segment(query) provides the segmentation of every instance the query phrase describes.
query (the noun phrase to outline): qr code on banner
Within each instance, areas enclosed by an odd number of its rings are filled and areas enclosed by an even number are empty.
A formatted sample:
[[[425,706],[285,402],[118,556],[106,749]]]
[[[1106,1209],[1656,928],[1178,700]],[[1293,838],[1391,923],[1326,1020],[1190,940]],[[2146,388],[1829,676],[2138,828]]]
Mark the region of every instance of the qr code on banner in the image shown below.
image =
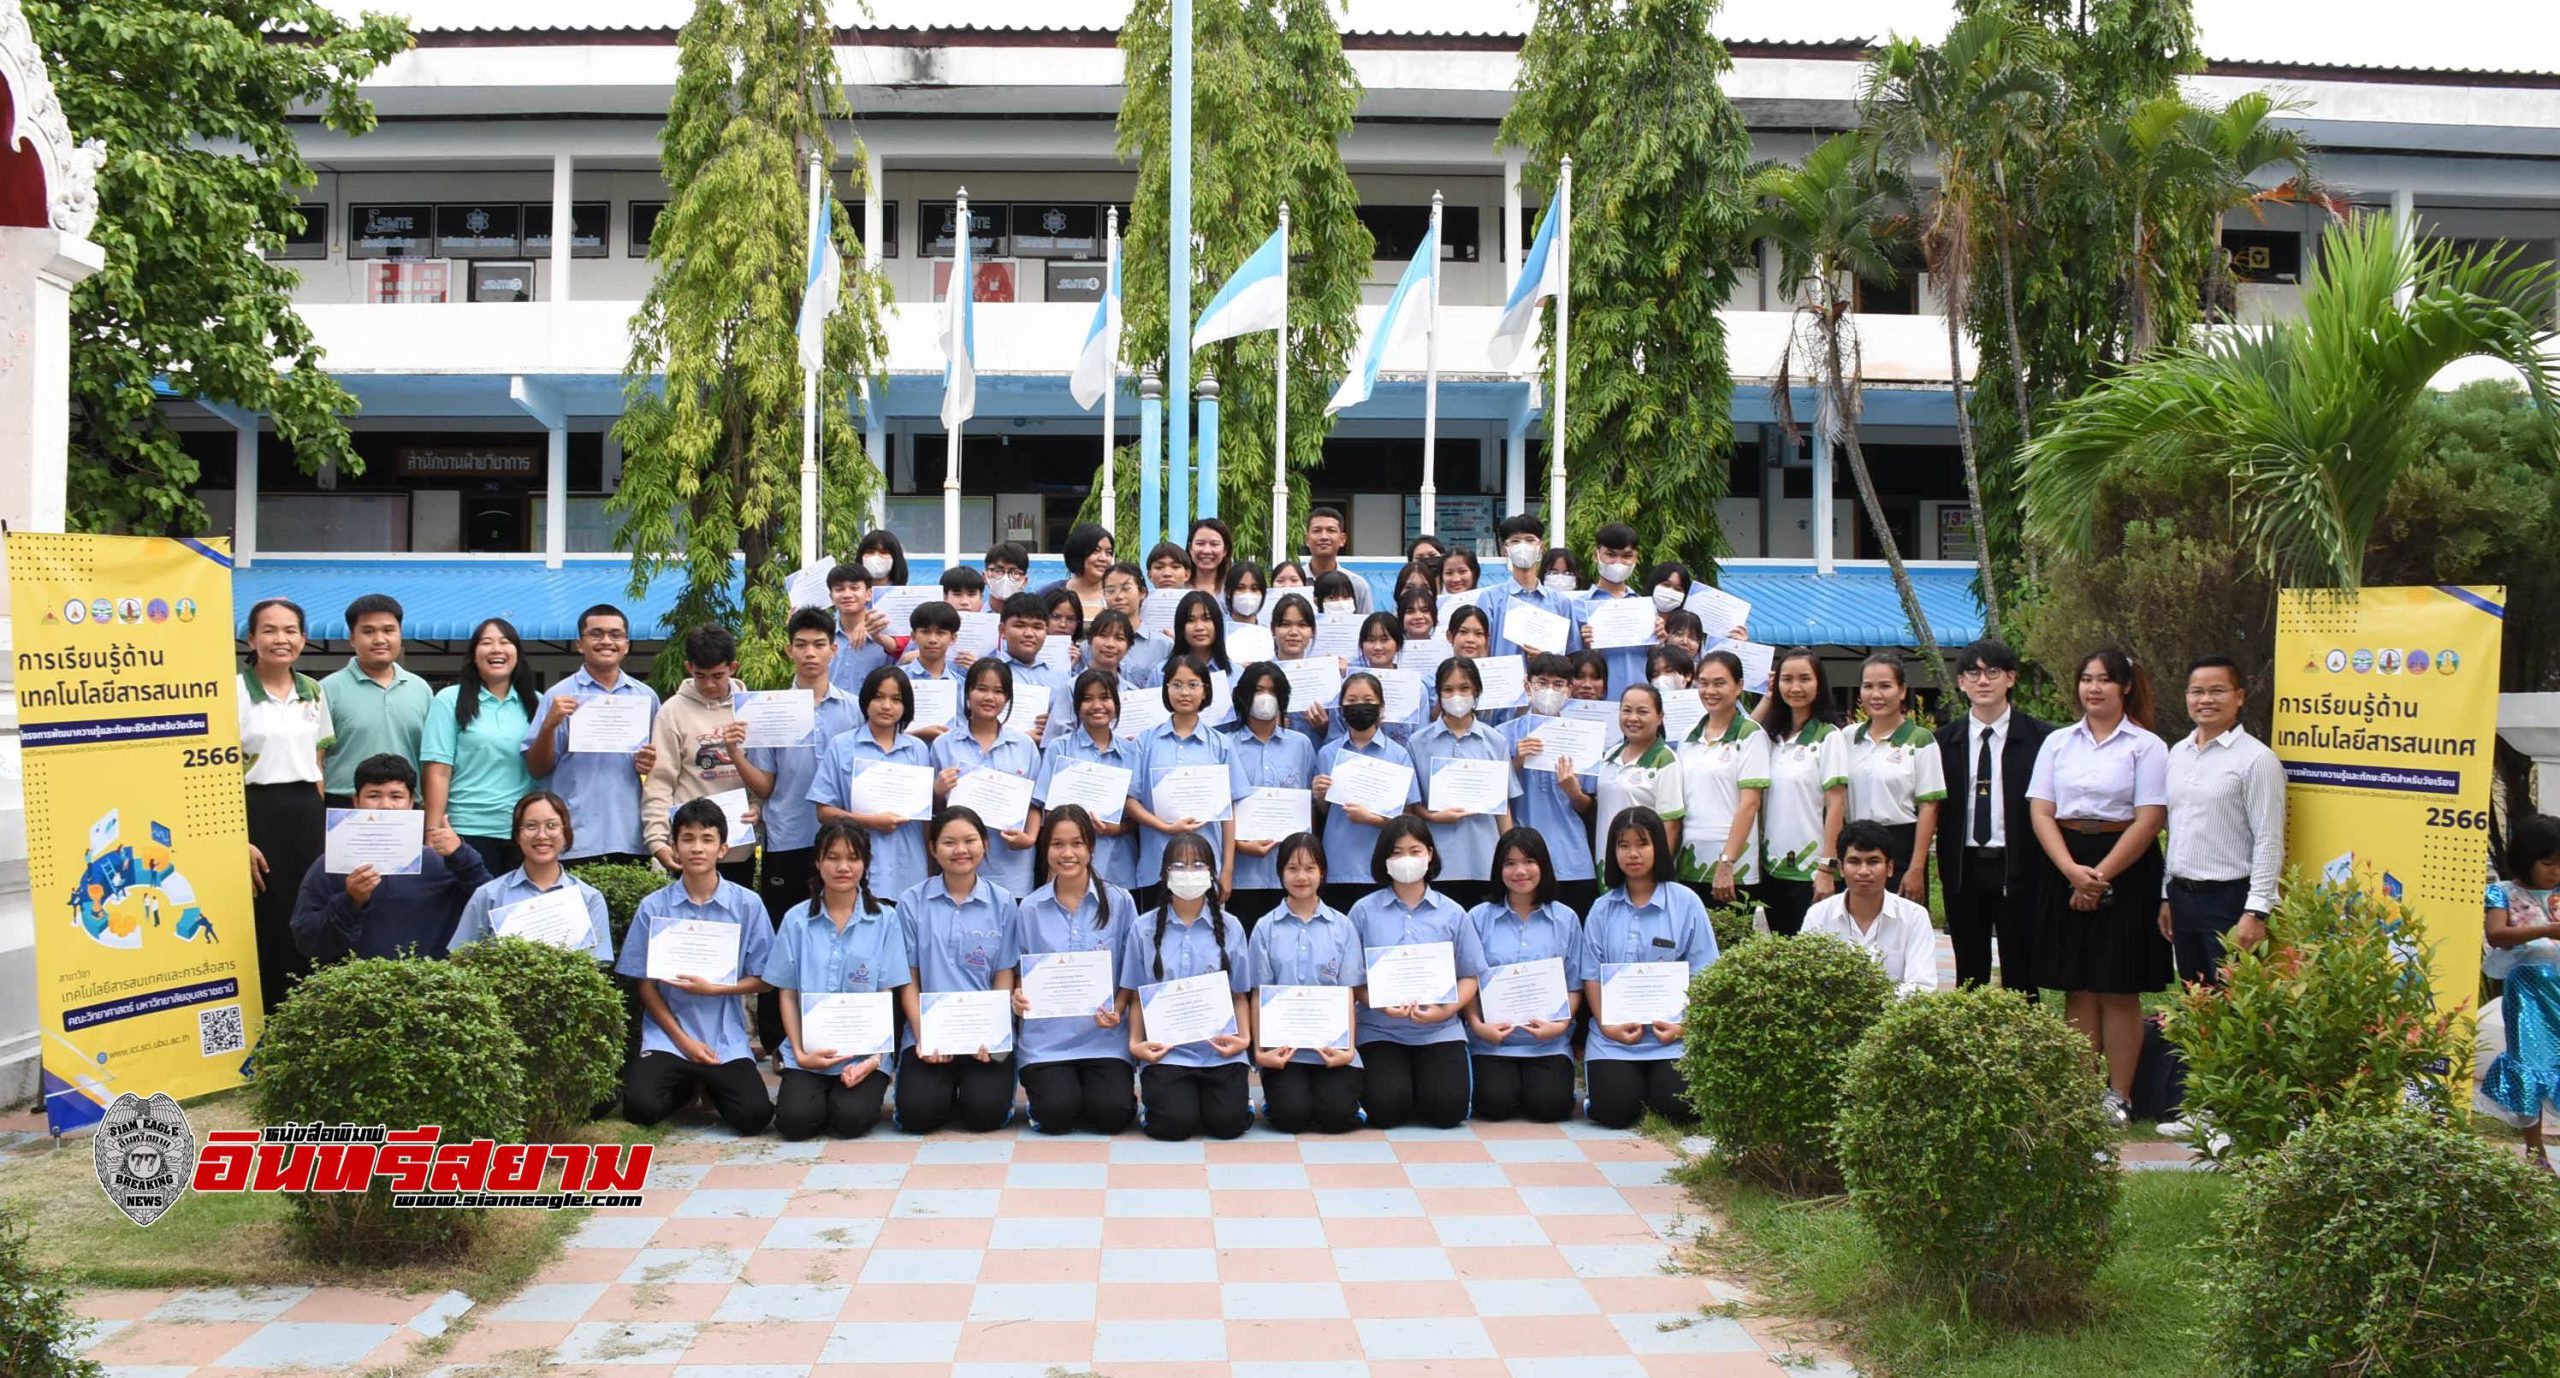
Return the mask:
[[[235,1004],[206,1007],[198,1009],[198,1023],[199,1055],[207,1057],[241,1052],[246,1048],[242,1006]]]

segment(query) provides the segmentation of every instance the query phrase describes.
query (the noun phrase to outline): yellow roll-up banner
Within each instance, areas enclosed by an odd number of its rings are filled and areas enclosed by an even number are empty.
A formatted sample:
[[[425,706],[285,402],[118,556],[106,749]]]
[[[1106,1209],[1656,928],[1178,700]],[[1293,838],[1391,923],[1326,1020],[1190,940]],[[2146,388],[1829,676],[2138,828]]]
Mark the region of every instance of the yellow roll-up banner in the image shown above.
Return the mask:
[[[33,909],[43,1097],[55,1133],[94,1123],[117,1093],[198,1095],[238,1085],[262,1027],[237,710],[230,556],[225,541],[8,532],[6,547]]]
[[[2473,1009],[2478,984],[2505,588],[2439,586],[2285,591],[2279,600],[2273,746],[2287,773],[2287,862],[2305,880],[2362,877],[2414,913],[2433,947],[2438,1009]]]

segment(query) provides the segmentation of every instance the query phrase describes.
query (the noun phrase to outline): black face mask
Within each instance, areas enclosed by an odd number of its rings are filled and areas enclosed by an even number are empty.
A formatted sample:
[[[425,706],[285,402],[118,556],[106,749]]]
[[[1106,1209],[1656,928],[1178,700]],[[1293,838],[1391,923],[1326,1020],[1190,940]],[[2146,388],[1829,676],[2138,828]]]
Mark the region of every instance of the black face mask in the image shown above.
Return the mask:
[[[1341,712],[1347,725],[1354,730],[1366,731],[1378,725],[1382,715],[1382,705],[1362,702],[1358,703],[1345,703],[1341,705]]]

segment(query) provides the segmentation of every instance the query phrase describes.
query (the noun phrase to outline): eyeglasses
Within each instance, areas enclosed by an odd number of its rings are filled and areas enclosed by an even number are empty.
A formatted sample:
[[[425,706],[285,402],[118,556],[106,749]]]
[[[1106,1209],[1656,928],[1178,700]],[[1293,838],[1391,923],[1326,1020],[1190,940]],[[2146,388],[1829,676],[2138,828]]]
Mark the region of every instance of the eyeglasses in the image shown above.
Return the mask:
[[[1211,869],[1206,864],[1196,863],[1176,863],[1167,867],[1167,871],[1172,874],[1193,873],[1205,874]]]
[[[1985,666],[1976,666],[1959,670],[1957,676],[1960,681],[1988,681],[2000,675],[2012,672]]]
[[[627,633],[590,630],[583,634],[584,639],[595,642],[611,644],[628,642]]]
[[[2185,692],[2188,699],[2203,698],[2218,699],[2232,696],[2236,691],[2228,686],[2190,686]]]
[[[562,823],[555,821],[540,821],[530,820],[521,825],[520,832],[531,835],[553,835],[565,833],[565,827]]]

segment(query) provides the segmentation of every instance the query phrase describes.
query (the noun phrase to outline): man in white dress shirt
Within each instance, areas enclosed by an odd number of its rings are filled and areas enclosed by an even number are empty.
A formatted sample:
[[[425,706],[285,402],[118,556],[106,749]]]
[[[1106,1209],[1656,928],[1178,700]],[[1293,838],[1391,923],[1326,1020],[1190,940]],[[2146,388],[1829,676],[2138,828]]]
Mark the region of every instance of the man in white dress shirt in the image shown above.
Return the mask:
[[[2194,662],[2188,677],[2185,703],[2196,730],[2170,749],[2167,767],[2168,813],[2165,893],[2159,911],[2160,931],[2172,941],[2181,980],[2219,985],[2226,937],[2244,948],[2264,939],[2282,863],[2285,825],[2284,772],[2275,755],[2240,724],[2245,695],[2238,666],[2227,657],[2209,656]]]
[[[1888,883],[1892,873],[1892,838],[1879,823],[1862,820],[1845,825],[1838,843],[1844,890],[1816,903],[1808,912],[1801,932],[1830,934],[1874,956],[1902,996],[1938,989],[1937,944],[1928,909],[1893,892]]]

